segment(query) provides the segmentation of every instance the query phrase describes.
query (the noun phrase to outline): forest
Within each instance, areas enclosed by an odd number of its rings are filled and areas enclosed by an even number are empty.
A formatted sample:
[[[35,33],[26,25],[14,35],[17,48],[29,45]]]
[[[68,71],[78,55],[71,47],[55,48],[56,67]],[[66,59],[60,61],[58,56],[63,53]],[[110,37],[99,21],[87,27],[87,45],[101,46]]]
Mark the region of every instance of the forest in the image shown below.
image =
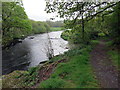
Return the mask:
[[[54,56],[53,54],[52,58],[47,61],[42,65],[38,65],[34,67],[29,68],[27,71],[23,71],[17,70],[7,75],[3,75],[3,88],[109,88],[119,88],[119,82],[118,78],[119,78],[118,74],[120,71],[119,62],[120,38],[120,1],[116,2],[74,2],[76,1],[70,2],[61,2],[59,0],[55,2],[46,2],[46,6],[45,11],[48,13],[53,13],[57,12],[57,13],[60,18],[64,18],[64,21],[38,21],[30,20],[26,14],[23,6],[22,2],[8,2],[2,3],[2,34],[3,32],[2,42],[3,46],[5,46],[12,42],[16,39],[24,38],[28,36],[38,34],[42,34],[48,32],[60,31],[63,30],[60,36],[64,40],[68,42],[69,46],[69,50],[61,54]]]

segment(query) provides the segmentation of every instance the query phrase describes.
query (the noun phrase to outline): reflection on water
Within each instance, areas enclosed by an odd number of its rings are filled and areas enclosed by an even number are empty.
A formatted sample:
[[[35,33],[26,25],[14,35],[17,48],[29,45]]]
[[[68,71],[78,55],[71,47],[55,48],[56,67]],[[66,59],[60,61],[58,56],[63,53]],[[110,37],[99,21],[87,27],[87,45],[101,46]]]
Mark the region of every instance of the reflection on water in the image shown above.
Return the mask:
[[[38,34],[40,35],[30,36],[24,39],[22,43],[17,44],[9,49],[10,50],[5,50],[3,51],[2,60],[3,61],[2,64],[2,69],[3,74],[10,73],[11,71],[18,70],[25,70],[29,68],[27,67],[30,67],[38,65],[41,61],[48,60],[46,53],[46,49],[48,45],[48,39],[47,34]],[[52,43],[52,47],[54,52],[54,55],[57,55],[63,53],[69,49],[66,49],[68,42],[64,40],[61,38],[60,37],[60,36],[62,32],[63,31],[58,31],[56,32],[51,32],[49,33],[50,39]]]

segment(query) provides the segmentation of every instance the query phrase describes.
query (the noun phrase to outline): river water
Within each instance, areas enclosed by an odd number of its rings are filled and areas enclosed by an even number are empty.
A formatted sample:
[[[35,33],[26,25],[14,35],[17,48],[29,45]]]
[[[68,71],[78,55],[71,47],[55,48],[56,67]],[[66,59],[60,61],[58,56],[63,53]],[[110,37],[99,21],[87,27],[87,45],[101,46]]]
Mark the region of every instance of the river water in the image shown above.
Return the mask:
[[[36,66],[37,65],[41,62],[47,60],[48,60],[48,58],[46,54],[47,47],[49,46],[48,41],[48,37],[49,39],[50,37],[50,41],[51,41],[54,54],[54,55],[58,55],[64,53],[66,51],[68,51],[68,42],[62,39],[60,36],[62,32],[63,31],[54,31],[56,32],[51,32],[47,34],[46,33],[44,34],[40,34],[32,36],[29,36],[22,41],[22,43],[19,43],[7,50],[3,50],[2,53],[2,74],[6,74],[11,72],[15,70],[26,70],[30,67]],[[48,36],[49,34],[49,37]]]

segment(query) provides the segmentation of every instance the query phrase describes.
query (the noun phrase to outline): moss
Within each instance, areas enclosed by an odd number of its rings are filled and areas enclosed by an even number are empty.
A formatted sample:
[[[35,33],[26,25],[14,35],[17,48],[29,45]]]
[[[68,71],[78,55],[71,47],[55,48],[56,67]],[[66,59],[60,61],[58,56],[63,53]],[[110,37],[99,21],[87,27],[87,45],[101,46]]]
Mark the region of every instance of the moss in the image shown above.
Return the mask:
[[[21,86],[22,84],[22,78],[18,78],[18,76],[23,75],[21,74],[25,73],[25,71],[15,71],[7,75],[2,76],[2,87],[5,88],[19,88],[23,86]]]
[[[5,75],[2,76],[3,80],[2,78],[2,87],[5,88],[17,88],[30,87],[36,84],[38,77],[37,79],[38,73],[38,71],[36,71],[40,68],[38,67],[33,67],[31,68],[27,71],[15,71],[9,74]]]

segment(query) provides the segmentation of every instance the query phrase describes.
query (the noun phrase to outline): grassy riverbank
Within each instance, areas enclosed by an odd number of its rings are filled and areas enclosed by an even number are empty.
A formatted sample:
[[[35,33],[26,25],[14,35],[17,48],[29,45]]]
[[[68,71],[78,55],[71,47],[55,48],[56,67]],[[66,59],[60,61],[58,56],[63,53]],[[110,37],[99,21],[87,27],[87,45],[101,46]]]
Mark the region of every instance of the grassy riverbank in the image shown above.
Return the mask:
[[[66,62],[62,63],[59,64],[56,68],[54,72],[49,79],[44,81],[41,84],[40,82],[39,88],[94,88],[99,87],[96,79],[95,78],[94,74],[93,76],[93,71],[90,64],[89,55],[90,50],[91,52],[91,48],[92,47],[88,46],[83,48],[80,47],[76,49],[71,50],[67,52],[63,55],[55,58],[53,58],[53,60],[57,60],[57,58],[62,59],[66,59]]]
[[[35,67],[30,68],[28,71],[15,71],[7,75],[4,75],[3,78],[3,88],[32,88],[30,87],[35,88],[100,88],[99,81],[97,80],[90,62],[90,53],[93,49],[99,42],[99,40],[91,40],[90,44],[87,45],[83,44],[76,45],[70,50],[61,55],[56,56],[54,57],[50,60],[42,65],[39,65]],[[110,57],[113,61],[115,66],[119,65],[118,64],[118,55],[116,51],[114,50],[109,50],[108,55],[109,53]],[[105,43],[109,46],[105,48],[110,48],[111,44],[108,42]]]
[[[13,88],[17,87],[21,88],[26,87],[47,88],[95,88],[99,87],[98,83],[94,76],[93,71],[90,64],[90,58],[89,54],[91,50],[92,47],[90,45],[86,46],[83,46],[83,45],[68,51],[61,55],[53,57],[52,59],[45,63],[43,67],[49,69],[51,64],[53,64],[64,59],[66,61],[60,63],[54,68],[53,69],[53,73],[51,73],[50,77],[47,79],[41,82],[39,82],[40,76],[39,78],[39,73],[41,70],[42,66],[38,65],[37,67],[34,67],[30,69],[27,71],[14,71],[13,73],[3,76],[3,87],[6,88]],[[47,72],[46,70],[45,72]],[[43,76],[42,78],[44,78]]]
[[[59,31],[64,30],[62,27],[50,27],[50,31]]]

